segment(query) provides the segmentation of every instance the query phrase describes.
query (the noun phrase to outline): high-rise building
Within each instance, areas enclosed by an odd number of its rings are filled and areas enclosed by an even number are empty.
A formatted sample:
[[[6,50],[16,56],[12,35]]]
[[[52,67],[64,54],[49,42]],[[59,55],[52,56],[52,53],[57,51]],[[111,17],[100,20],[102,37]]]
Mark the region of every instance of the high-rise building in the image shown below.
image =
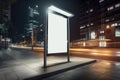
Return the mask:
[[[10,10],[11,6],[11,2],[6,0],[0,0],[0,22],[1,24],[6,22],[11,19],[11,8]]]
[[[40,26],[39,17],[38,5],[35,5],[35,7],[29,7],[29,20],[28,21],[29,25],[28,32],[30,32],[31,36],[31,40],[32,46],[35,46],[37,41],[37,34],[38,36],[37,30]]]
[[[84,5],[83,3],[80,13],[79,28],[80,34],[79,45],[81,46],[88,47],[92,46],[93,48],[93,46],[98,47],[120,47],[120,1],[118,0],[86,0],[85,3]]]
[[[8,37],[8,27],[6,26],[10,26],[11,16],[11,4],[16,0],[0,0],[0,45],[5,47],[6,48],[7,47]]]

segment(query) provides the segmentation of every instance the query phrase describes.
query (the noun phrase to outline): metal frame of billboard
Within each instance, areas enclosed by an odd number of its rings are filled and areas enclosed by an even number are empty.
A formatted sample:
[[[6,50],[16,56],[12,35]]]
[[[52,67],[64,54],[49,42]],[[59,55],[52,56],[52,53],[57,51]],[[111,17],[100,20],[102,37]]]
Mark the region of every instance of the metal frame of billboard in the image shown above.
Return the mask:
[[[64,14],[54,10],[49,10],[53,12],[52,13],[62,16],[66,18],[67,18],[67,61],[70,62],[70,55],[69,51],[70,37],[70,29],[69,18],[73,16],[73,14],[69,13],[68,12],[69,15]],[[47,56],[50,55],[56,55],[54,54],[48,54],[48,12],[47,10],[46,17],[46,23],[44,37],[45,37],[44,42],[44,63],[43,67],[46,68],[47,66]],[[67,11],[60,9],[54,6],[52,6],[48,7],[48,11],[49,9],[49,8],[53,7],[65,12],[66,14],[67,12]]]

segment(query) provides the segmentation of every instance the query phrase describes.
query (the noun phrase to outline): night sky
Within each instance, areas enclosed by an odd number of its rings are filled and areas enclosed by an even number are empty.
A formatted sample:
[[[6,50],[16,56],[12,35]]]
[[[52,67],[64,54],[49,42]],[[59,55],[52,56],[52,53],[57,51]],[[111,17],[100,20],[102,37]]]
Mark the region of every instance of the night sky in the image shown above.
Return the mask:
[[[79,24],[78,26],[79,20],[79,16],[81,5],[84,4],[82,0],[17,0],[12,6],[11,15],[12,13],[12,22],[14,26],[14,29],[16,36],[20,37],[18,36],[21,35],[25,33],[24,28],[25,28],[28,21],[28,11],[29,13],[28,7],[31,6],[37,5],[39,6],[40,18],[40,23],[43,24],[44,22],[44,18],[45,20],[44,16],[46,8],[51,5],[55,5],[56,6],[72,13],[75,15],[74,17],[70,19],[71,23],[71,40],[75,40],[75,39],[79,38]]]

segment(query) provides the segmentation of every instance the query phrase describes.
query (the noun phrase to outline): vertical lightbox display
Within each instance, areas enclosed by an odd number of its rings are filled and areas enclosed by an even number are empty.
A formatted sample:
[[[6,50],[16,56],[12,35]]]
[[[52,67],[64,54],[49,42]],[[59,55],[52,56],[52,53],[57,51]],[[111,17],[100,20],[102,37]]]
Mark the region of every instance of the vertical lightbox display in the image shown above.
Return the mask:
[[[45,29],[45,39],[44,43],[45,41],[44,48],[44,67],[46,67],[47,63],[47,55],[53,54],[57,54],[64,53],[67,55],[67,59],[69,63],[70,61],[69,46],[70,38],[70,34],[69,30],[70,32],[69,25],[69,18],[73,16],[72,14],[65,11],[61,9],[54,6],[49,6],[51,7],[48,7],[47,13],[46,17],[47,15],[47,21]]]
[[[64,17],[60,15],[50,12],[48,12],[48,54],[63,53],[67,53],[67,18]]]

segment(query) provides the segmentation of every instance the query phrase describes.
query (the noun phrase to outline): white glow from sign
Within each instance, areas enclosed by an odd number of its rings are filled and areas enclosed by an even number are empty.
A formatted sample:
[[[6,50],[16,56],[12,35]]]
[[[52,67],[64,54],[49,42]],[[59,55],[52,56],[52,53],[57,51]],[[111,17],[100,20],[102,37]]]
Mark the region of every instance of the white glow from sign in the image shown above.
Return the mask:
[[[53,53],[51,54],[58,53],[66,53],[67,51],[67,18],[61,16],[53,13],[51,12],[49,12],[48,15],[48,54],[49,54]]]
[[[50,6],[49,9],[49,10],[57,12],[62,14],[68,17],[72,17],[74,15],[72,14],[67,12],[58,8],[54,6]]]

